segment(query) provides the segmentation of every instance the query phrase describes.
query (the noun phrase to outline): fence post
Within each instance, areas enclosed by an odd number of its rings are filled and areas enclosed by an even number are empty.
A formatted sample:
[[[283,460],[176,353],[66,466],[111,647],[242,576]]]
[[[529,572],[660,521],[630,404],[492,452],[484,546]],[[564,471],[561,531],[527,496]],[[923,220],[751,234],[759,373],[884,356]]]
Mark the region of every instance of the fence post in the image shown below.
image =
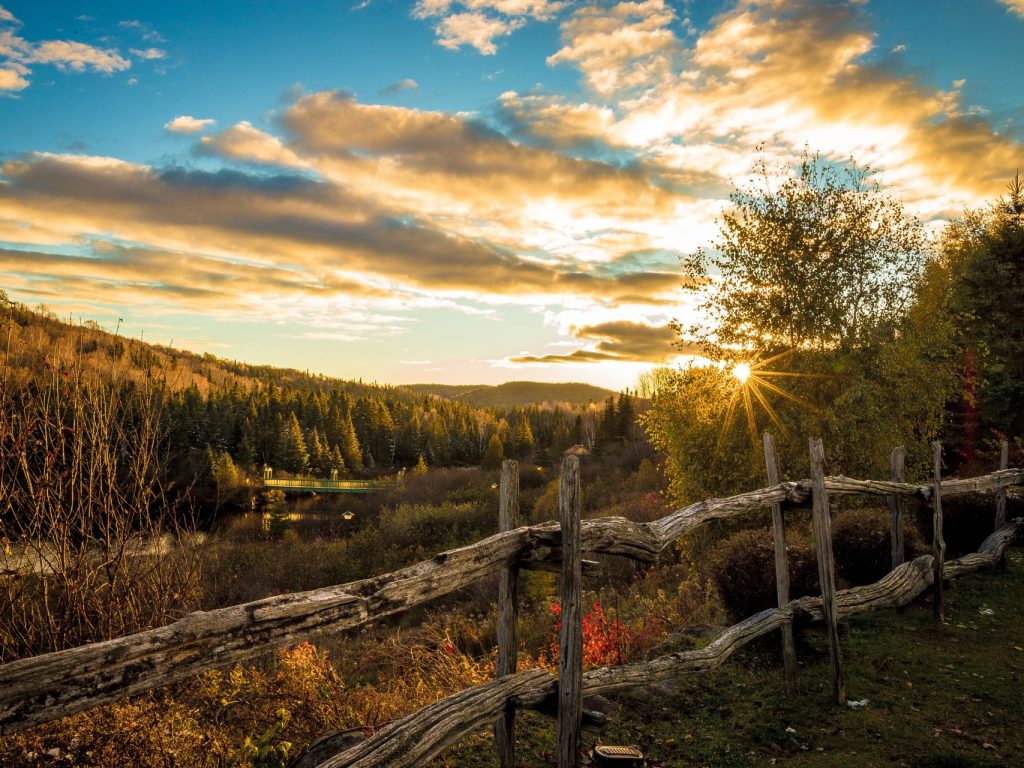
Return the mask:
[[[789,602],[790,582],[786,548],[784,519],[780,504],[776,503],[771,506],[773,532],[775,567],[778,606],[782,608]],[[792,693],[795,688],[796,666],[796,655],[792,622],[785,622],[781,629],[785,684],[787,693]],[[778,458],[773,437],[769,432],[763,432],[763,442],[766,467],[769,487],[778,485],[780,481],[778,465]]]
[[[519,569],[517,563],[508,563],[499,575],[497,631],[498,649],[496,677],[516,673],[518,645],[517,615],[518,577]],[[517,528],[519,524],[519,476],[517,463],[512,460],[505,460],[502,465],[500,485],[499,516],[499,531],[504,532]],[[515,764],[514,737],[515,708],[511,704],[495,724],[495,741],[501,768],[513,768]]]
[[[941,481],[942,447],[940,441],[934,441],[932,445],[934,464],[933,484],[932,489],[933,521],[933,541],[932,545],[933,559],[933,609],[935,618],[940,621],[944,619],[943,606],[943,576],[945,549],[945,544],[943,536],[943,520],[941,500]]]
[[[835,608],[835,591],[834,562],[831,537],[830,508],[824,481],[824,453],[822,439],[810,439],[810,458],[813,504],[813,524],[821,588],[824,619],[829,646],[833,691],[836,701],[841,705],[846,702],[838,634],[838,619]]]
[[[903,514],[904,502],[902,494],[895,493],[888,496],[888,504],[890,511],[891,547],[891,570],[895,569],[904,562],[905,552],[903,523],[902,518]],[[893,449],[890,458],[892,483],[905,483],[905,459],[906,451],[905,446],[899,446]]]
[[[998,530],[1004,526],[1006,521],[1006,486],[1000,486],[997,491],[996,498],[995,530]],[[1001,440],[1001,448],[999,469],[1004,470],[1008,468],[1008,460],[1009,448],[1007,440]]]
[[[579,743],[582,719],[582,628],[581,565],[581,546],[580,529],[581,495],[578,457],[570,456],[564,459],[561,466],[559,504],[562,553],[562,566],[560,592],[559,671],[557,736],[558,740],[558,768],[579,768]]]

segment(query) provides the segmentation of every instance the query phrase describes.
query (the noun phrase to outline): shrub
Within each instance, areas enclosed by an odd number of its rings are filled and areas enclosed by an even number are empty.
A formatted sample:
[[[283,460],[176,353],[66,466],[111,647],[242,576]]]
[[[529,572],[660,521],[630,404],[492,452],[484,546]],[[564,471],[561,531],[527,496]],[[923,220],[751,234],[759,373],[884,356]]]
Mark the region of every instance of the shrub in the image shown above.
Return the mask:
[[[774,549],[771,529],[758,528],[741,531],[730,536],[717,545],[711,554],[711,577],[729,616],[735,619],[741,619],[777,604],[774,565]],[[793,528],[787,532],[787,551],[789,563],[791,598],[819,592],[816,555],[808,536],[802,529]]]
[[[995,493],[971,493],[942,499],[943,519],[943,535],[946,545],[946,558],[953,558],[976,551],[980,545],[994,530],[995,507]],[[932,509],[930,504],[918,501],[912,502],[913,516],[928,547],[932,540]],[[1012,496],[1007,499],[1007,520],[1022,514],[1020,500]]]
[[[884,577],[891,570],[891,542],[889,509],[875,507],[844,511],[832,521],[833,548],[838,576],[851,584],[860,585],[870,584]],[[921,548],[920,538],[912,518],[905,518],[904,533],[905,558],[910,560]]]

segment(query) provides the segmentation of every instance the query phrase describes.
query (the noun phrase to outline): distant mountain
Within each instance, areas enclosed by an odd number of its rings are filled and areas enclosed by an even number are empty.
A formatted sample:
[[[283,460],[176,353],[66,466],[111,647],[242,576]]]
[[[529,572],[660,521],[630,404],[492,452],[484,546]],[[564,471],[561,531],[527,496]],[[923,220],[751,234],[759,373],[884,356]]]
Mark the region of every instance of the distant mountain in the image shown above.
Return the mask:
[[[614,394],[611,390],[584,383],[553,383],[517,381],[496,385],[462,385],[424,384],[404,385],[404,388],[422,394],[433,395],[461,402],[474,407],[519,407],[549,403],[567,403],[573,405],[586,405],[591,402],[601,403],[608,397]]]

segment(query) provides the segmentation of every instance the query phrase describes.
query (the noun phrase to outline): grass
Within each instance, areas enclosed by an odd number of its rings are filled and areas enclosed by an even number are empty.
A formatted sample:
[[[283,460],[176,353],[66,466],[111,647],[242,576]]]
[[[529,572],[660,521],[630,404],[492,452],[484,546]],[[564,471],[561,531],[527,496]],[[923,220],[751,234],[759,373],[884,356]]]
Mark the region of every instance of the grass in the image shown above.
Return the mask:
[[[819,627],[808,627],[798,634],[799,675],[796,693],[785,695],[774,638],[740,652],[714,673],[680,683],[673,691],[650,691],[615,698],[604,743],[639,745],[654,768],[778,766],[905,766],[909,768],[981,768],[1024,765],[1024,734],[1018,726],[1024,683],[1024,549],[1010,549],[1006,573],[980,573],[955,580],[946,590],[946,623],[935,622],[927,595],[903,610],[884,610],[856,616],[841,624],[841,644],[848,700],[869,700],[858,710],[832,704],[827,647]],[[554,731],[552,723],[536,715],[523,714],[517,734],[520,765],[553,765]],[[497,765],[487,735],[475,737],[438,758],[433,765],[472,768]],[[594,737],[584,736],[588,748]]]

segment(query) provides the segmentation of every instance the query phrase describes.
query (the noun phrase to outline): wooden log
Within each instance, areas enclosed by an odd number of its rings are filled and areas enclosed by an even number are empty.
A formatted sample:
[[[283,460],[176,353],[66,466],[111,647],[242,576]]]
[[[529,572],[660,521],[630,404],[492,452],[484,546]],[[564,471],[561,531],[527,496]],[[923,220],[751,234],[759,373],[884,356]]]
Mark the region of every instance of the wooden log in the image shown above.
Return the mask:
[[[942,459],[942,447],[940,441],[934,441],[932,445],[934,470],[932,499],[933,513],[933,537],[932,548],[934,575],[933,586],[933,609],[936,620],[944,620],[943,605],[943,570],[945,551],[945,544],[943,536],[942,493],[941,469]]]
[[[515,674],[466,690],[390,724],[359,745],[321,765],[331,768],[375,767],[408,768],[421,765],[501,713],[509,700],[517,707],[528,707],[550,714],[550,698],[557,695],[558,679],[542,670],[536,669]],[[642,663],[590,670],[583,675],[582,688],[586,697],[640,688],[690,675],[698,675],[717,669],[737,650],[752,641],[778,629],[798,615],[811,621],[825,618],[821,597],[810,596],[791,601],[783,608],[765,610],[725,630],[703,649],[667,654]],[[932,556],[926,555],[897,567],[877,583],[836,592],[834,601],[836,616],[843,617],[875,609],[905,605],[926,591],[933,582]],[[954,578],[990,565],[1018,535],[1024,535],[1024,518],[1018,518],[988,538],[982,546],[985,562],[969,560],[973,554],[947,564],[946,578]]]
[[[497,630],[498,650],[495,675],[499,678],[516,672],[518,648],[518,566],[516,562],[508,562],[499,576]],[[519,483],[518,464],[511,460],[505,460],[502,465],[499,507],[499,531],[506,532],[518,528],[519,514]],[[506,706],[505,711],[495,723],[495,743],[501,768],[512,768],[515,764],[514,735],[516,713],[514,707]]]
[[[826,633],[828,639],[834,699],[841,705],[845,703],[845,693],[838,633],[838,617],[836,613],[835,600],[834,561],[832,548],[829,503],[825,489],[824,474],[824,452],[821,438],[810,440],[810,461],[812,485],[813,511],[813,524]]]
[[[904,562],[905,553],[903,517],[904,497],[899,494],[890,494],[887,499],[890,512],[891,568],[894,569]],[[902,484],[905,480],[905,461],[906,451],[905,446],[898,446],[891,451],[890,461],[892,482]]]
[[[1006,487],[1000,487],[996,493],[996,505],[994,530],[998,531],[1005,525],[1006,511]],[[1008,468],[1009,447],[1007,440],[1002,440],[1001,443],[999,470],[1005,470]]]
[[[561,470],[559,504],[562,539],[563,565],[560,588],[559,673],[557,739],[558,768],[579,768],[580,762],[579,748],[582,722],[582,594],[580,524],[582,504],[578,457],[570,456],[563,460]]]
[[[496,680],[468,688],[387,725],[367,740],[320,763],[319,768],[418,768],[466,735],[477,731],[494,721],[520,694],[530,694],[542,687],[554,688],[554,678],[544,669],[533,669],[505,676]]]
[[[315,638],[326,631],[347,631],[418,606],[500,572],[508,562],[519,560],[524,567],[560,559],[561,535],[557,521],[497,534],[468,546],[446,552],[399,571],[333,587],[279,596],[207,612],[195,612],[172,624],[132,635],[0,665],[0,735],[58,718],[153,688],[183,680],[201,671],[230,665],[260,653]],[[650,563],[680,536],[711,519],[725,519],[777,503],[804,504],[811,498],[811,480],[800,480],[723,499],[709,499],[675,511],[658,521],[642,524],[615,517],[582,522],[581,542],[584,552],[621,555]],[[895,494],[930,499],[934,484],[913,485],[888,481],[856,480],[840,476],[825,479],[825,489],[830,495]],[[941,496],[996,489],[1024,482],[1024,469],[1014,468],[970,479],[942,481]]]
[[[1005,556],[1005,550],[1013,541],[1024,533],[1024,518],[1016,518],[991,535],[982,543],[978,551],[944,563],[943,572],[944,579],[952,579],[980,569],[1000,566]]]
[[[786,546],[784,518],[780,504],[775,503],[771,507],[777,599],[778,608],[782,608],[789,602],[790,582]],[[781,627],[781,638],[785,685],[787,693],[792,693],[795,689],[797,663],[792,623],[787,623]],[[767,477],[770,486],[778,485],[780,481],[777,454],[773,437],[769,432],[763,432],[763,440]]]

